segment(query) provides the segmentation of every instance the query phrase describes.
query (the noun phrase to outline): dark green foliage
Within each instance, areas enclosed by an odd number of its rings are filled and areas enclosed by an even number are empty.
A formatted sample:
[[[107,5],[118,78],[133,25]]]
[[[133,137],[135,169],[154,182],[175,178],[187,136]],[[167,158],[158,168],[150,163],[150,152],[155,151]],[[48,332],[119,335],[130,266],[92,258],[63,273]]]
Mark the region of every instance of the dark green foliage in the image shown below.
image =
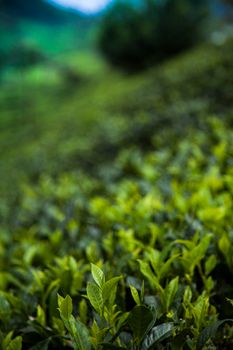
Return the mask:
[[[128,70],[136,70],[150,65],[155,62],[161,61],[194,45],[200,38],[202,30],[202,23],[207,14],[208,6],[208,1],[178,0],[157,1],[153,0],[146,0],[141,2],[136,6],[129,2],[117,1],[105,16],[103,21],[99,39],[99,47],[103,54],[112,64]]]
[[[47,1],[43,0],[33,0],[33,2],[28,2],[21,0],[1,0],[0,4],[2,12],[10,16],[23,17],[27,17],[37,19],[48,19],[50,16],[50,20],[58,19],[61,15],[61,11],[50,5]]]
[[[21,43],[16,46],[12,50],[8,55],[8,57],[7,64],[13,66],[17,68],[26,68],[30,67],[34,65],[43,63],[46,58],[45,56],[36,45],[31,44],[24,42],[26,43]]]

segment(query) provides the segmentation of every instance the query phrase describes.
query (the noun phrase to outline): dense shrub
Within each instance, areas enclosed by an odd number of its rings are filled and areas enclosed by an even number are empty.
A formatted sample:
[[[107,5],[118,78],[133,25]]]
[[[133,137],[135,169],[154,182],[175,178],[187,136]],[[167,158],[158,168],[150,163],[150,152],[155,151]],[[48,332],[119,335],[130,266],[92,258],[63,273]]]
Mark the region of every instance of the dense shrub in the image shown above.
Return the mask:
[[[193,45],[200,39],[202,23],[207,13],[207,1],[179,0],[170,0],[164,1],[146,0],[136,6],[131,3],[118,1],[106,14],[102,23],[102,29],[99,36],[99,45],[100,49],[106,58],[114,65],[127,69],[134,70],[147,66],[156,61],[160,61],[185,49]]]

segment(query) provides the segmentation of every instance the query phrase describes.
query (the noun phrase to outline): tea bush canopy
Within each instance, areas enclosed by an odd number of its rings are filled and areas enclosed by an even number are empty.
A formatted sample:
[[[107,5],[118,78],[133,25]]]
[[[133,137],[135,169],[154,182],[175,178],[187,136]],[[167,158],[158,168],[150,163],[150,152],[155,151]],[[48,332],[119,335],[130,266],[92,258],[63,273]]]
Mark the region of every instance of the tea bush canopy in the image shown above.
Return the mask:
[[[8,119],[6,99],[13,92],[4,87],[5,100],[1,101],[5,117],[0,120],[6,131],[0,138],[1,145],[9,144],[1,158],[8,170],[6,176],[1,171],[1,178],[9,195],[8,202],[1,197],[0,274],[0,342],[2,349],[85,350],[124,349],[134,350],[177,349],[229,349],[233,348],[232,224],[233,172],[232,163],[233,151],[232,76],[232,39],[219,46],[211,44],[194,50],[141,75],[130,77],[109,73],[106,67],[101,68],[111,81],[97,75],[73,94],[65,97],[69,110],[61,105],[61,87],[46,79],[41,86],[33,83],[38,95],[31,107],[13,123]],[[24,99],[32,90],[31,70],[24,84]],[[42,92],[50,83],[59,94],[44,96]],[[21,144],[15,138],[15,126],[22,134]],[[31,112],[39,118],[29,124]],[[194,61],[198,68],[193,72]]]

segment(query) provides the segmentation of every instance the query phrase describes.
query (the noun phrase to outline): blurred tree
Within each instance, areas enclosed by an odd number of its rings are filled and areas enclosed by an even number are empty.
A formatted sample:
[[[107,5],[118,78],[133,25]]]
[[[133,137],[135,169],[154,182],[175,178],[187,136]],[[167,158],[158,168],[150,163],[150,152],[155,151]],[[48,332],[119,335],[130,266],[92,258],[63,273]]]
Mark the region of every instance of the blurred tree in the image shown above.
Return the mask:
[[[208,0],[144,0],[137,4],[130,2],[117,1],[106,14],[103,19],[99,37],[99,47],[103,54],[112,64],[128,70],[135,70],[143,68],[177,53],[193,45],[200,39],[201,35],[202,24],[208,12]]]

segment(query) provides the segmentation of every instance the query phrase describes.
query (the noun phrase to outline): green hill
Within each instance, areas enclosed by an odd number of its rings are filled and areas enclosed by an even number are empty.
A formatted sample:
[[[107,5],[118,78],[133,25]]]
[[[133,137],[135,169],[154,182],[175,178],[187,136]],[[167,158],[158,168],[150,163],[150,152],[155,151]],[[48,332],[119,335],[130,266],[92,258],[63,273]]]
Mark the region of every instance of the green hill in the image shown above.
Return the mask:
[[[17,0],[5,1],[7,0],[0,0],[0,34],[1,38],[0,47],[0,69],[10,61],[9,57],[14,49],[20,45],[25,43],[36,46],[40,50],[49,54],[55,54],[72,50],[82,50],[93,45],[93,39],[99,19],[98,15],[89,17],[78,11],[73,11],[52,5],[50,2],[42,0],[27,1]]]
[[[5,0],[1,0],[1,16],[7,16],[17,18],[27,18],[45,22],[64,21],[64,19],[70,20],[79,15],[72,13],[68,11],[64,11],[60,8],[45,0],[35,0],[32,2],[26,2],[22,0],[13,0],[9,1]]]

